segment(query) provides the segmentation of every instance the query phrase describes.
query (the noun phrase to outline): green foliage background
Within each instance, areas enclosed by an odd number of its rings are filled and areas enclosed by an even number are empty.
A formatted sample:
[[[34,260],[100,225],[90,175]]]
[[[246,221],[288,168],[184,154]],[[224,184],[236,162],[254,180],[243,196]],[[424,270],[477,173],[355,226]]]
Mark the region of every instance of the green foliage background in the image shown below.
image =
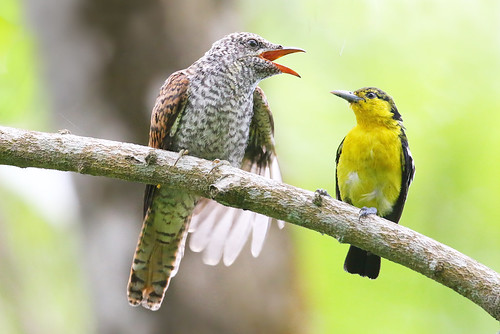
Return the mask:
[[[35,207],[31,207],[19,194],[0,185],[0,333],[89,333],[93,325],[85,295],[85,289],[83,279],[83,268],[77,260],[78,233],[76,225],[62,226],[53,221],[49,222]],[[0,124],[29,129],[44,130],[49,122],[49,111],[38,76],[34,41],[26,28],[18,1],[14,0],[1,0],[0,5]]]
[[[241,2],[242,12],[247,14],[249,29],[281,44],[301,46],[308,53],[289,56],[281,61],[302,74],[302,79],[281,76],[262,82],[275,116],[278,151],[286,182],[307,189],[327,188],[331,195],[335,193],[334,175],[335,155],[338,144],[353,125],[356,119],[346,102],[328,93],[335,89],[353,90],[367,86],[377,86],[392,95],[403,117],[416,166],[416,172],[401,223],[461,251],[500,272],[500,230],[497,192],[500,187],[498,172],[500,133],[500,102],[498,98],[500,65],[500,3],[493,1],[331,1],[323,0],[301,1],[294,0],[272,1]],[[394,263],[383,261],[380,278],[372,281],[344,273],[341,267],[348,247],[320,234],[295,227],[297,269],[308,304],[311,333],[492,333],[498,331],[498,323],[477,306],[449,289]]]
[[[377,86],[393,96],[404,119],[417,170],[401,223],[461,251],[500,272],[500,226],[498,216],[500,117],[499,83],[500,63],[500,1],[400,1],[262,0],[239,1],[238,10],[246,29],[260,34],[271,41],[304,48],[308,52],[287,57],[280,61],[302,74],[302,79],[282,75],[262,82],[275,116],[277,145],[285,182],[307,189],[325,188],[334,194],[334,162],[337,146],[354,123],[354,117],[345,102],[328,93],[334,89],[354,90],[364,86]],[[372,281],[343,273],[342,266],[347,247],[328,237],[296,227],[290,227],[296,240],[297,276],[307,304],[304,320],[311,333],[492,333],[498,331],[498,323],[480,308],[454,292],[401,266],[383,260],[380,279]],[[64,328],[87,333],[89,317],[84,296],[75,296],[74,284],[82,285],[80,269],[71,259],[75,240],[67,239],[67,231],[55,230],[6,190],[2,190],[1,217],[4,222],[40,221],[39,230],[27,235],[20,232],[30,228],[19,225],[2,225],[0,247],[7,247],[6,240],[19,239],[21,244],[12,246],[26,262],[17,277],[32,277],[21,286],[31,286],[32,291],[16,289],[20,282],[10,281],[3,273],[0,279],[0,333],[30,332],[22,316],[51,332],[64,332]],[[47,107],[38,83],[33,42],[26,32],[21,19],[19,4],[16,0],[3,0],[0,4],[0,123],[42,130],[48,118]],[[31,305],[21,302],[29,295],[44,305]],[[30,218],[17,218],[20,211]],[[53,281],[54,275],[65,279]]]

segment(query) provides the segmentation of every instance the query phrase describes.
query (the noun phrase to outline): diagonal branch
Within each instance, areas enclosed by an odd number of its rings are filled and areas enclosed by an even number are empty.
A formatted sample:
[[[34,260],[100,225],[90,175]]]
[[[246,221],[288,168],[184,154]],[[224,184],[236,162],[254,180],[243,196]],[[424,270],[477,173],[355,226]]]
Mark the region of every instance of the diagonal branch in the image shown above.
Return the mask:
[[[179,154],[138,145],[71,135],[63,133],[53,134],[0,127],[0,164],[22,167],[34,167],[59,170],[153,184],[164,184],[174,188],[182,188],[202,196],[211,198],[226,205],[250,210],[317,231],[335,238],[340,242],[352,244],[414,270],[454,290],[480,306],[496,319],[500,321],[500,274],[455,250],[434,240],[405,227],[374,216],[369,217],[360,224],[358,216],[358,209],[342,202],[326,197],[318,197],[312,192],[261,177],[224,164],[217,165],[212,162],[188,156],[183,157],[177,162]]]

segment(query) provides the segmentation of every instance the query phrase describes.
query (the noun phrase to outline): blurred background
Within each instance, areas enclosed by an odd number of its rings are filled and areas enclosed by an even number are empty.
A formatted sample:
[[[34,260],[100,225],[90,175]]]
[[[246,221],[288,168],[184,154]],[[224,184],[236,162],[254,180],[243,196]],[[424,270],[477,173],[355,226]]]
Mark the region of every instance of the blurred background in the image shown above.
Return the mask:
[[[285,182],[310,190],[325,188],[334,195],[334,163],[337,146],[356,120],[345,102],[328,93],[334,89],[354,90],[366,86],[377,86],[392,95],[404,119],[417,170],[401,223],[460,251],[500,272],[500,229],[498,205],[500,144],[500,1],[435,1],[229,0],[121,0],[1,0],[0,5],[0,125],[52,132],[67,128],[72,134],[146,144],[150,111],[161,83],[174,71],[188,66],[208,50],[212,42],[233,31],[252,31],[276,43],[304,48],[308,53],[288,56],[279,61],[302,74],[302,80],[285,74],[261,82],[275,116],[277,149]],[[273,228],[259,259],[253,259],[247,250],[231,268],[203,266],[200,255],[187,251],[178,275],[172,282],[161,309],[157,313],[127,305],[126,288],[130,266],[141,224],[143,185],[116,180],[60,172],[0,166],[0,333],[423,333],[497,333],[499,323],[474,304],[453,291],[399,265],[383,260],[380,278],[374,281],[346,274],[341,267],[348,247],[329,237],[289,224],[283,232]]]

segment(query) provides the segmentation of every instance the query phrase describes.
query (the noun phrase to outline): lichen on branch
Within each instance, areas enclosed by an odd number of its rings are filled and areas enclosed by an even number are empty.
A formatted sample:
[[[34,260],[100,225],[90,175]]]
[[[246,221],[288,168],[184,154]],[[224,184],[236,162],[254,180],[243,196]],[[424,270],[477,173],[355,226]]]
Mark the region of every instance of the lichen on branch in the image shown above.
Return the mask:
[[[163,184],[173,188],[184,189],[201,196],[211,198],[223,204],[257,212],[328,235],[344,243],[349,243],[414,270],[450,288],[474,302],[500,321],[500,275],[493,270],[455,250],[408,228],[375,216],[367,217],[363,224],[359,223],[359,210],[345,203],[309,191],[243,171],[226,164],[185,156],[179,159],[178,153],[155,149],[139,145],[72,135],[64,131],[55,134],[0,127],[0,164],[22,167],[33,167],[58,170],[152,184]]]

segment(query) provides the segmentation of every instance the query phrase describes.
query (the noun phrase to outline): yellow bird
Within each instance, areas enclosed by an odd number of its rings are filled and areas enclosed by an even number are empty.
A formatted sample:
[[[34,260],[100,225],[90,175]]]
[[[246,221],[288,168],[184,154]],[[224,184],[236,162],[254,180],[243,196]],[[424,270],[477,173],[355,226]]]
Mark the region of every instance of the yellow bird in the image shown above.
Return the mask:
[[[360,218],[374,213],[398,224],[406,200],[408,189],[414,174],[414,166],[401,116],[392,98],[384,92],[377,88],[369,87],[360,89],[354,92],[342,91],[332,91],[333,94],[348,101],[356,116],[357,124],[342,141],[337,151],[336,162],[336,197],[340,200],[360,208]],[[374,279],[378,277],[380,269],[380,257],[351,245],[344,264],[344,268],[347,272]]]

